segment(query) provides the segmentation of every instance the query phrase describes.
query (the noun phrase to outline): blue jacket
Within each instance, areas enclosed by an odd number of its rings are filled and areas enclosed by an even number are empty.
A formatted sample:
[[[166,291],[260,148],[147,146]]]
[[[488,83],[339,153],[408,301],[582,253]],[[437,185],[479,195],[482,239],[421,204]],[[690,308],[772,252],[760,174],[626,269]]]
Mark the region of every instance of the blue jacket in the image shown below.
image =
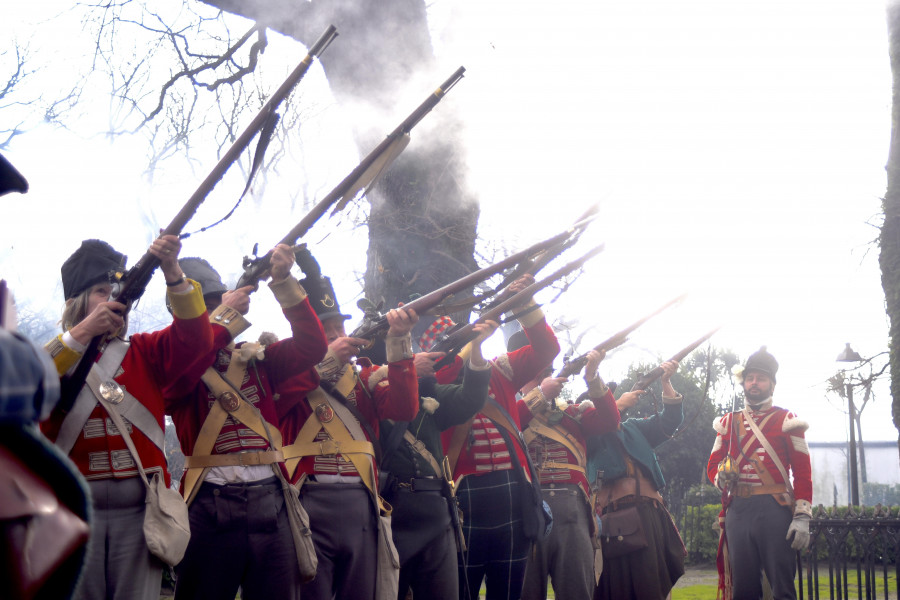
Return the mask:
[[[587,440],[588,466],[587,476],[593,485],[598,470],[603,470],[603,481],[612,481],[626,475],[626,466],[622,451],[622,445],[634,461],[645,467],[645,474],[650,474],[659,491],[666,485],[654,449],[670,438],[681,424],[684,416],[682,402],[664,404],[662,412],[647,418],[630,418],[621,423],[620,428],[615,432],[592,437]]]

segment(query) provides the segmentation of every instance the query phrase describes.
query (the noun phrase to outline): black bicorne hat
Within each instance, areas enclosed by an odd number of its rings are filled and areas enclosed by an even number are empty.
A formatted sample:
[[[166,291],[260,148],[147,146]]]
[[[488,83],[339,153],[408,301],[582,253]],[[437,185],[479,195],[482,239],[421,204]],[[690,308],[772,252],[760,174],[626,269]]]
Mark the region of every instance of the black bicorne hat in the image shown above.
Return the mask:
[[[202,293],[204,297],[214,294],[222,294],[228,289],[223,283],[219,274],[206,260],[198,257],[188,257],[179,259],[179,264],[187,277],[195,281],[201,285]]]
[[[750,371],[755,371],[763,373],[771,378],[772,382],[776,383],[776,374],[779,366],[777,360],[767,350],[766,346],[762,346],[758,351],[750,355],[744,367],[744,374]]]
[[[118,252],[107,243],[97,239],[83,240],[81,245],[64,263],[61,268],[64,296],[66,300],[73,298],[96,284],[107,282],[112,283],[117,280],[117,274],[123,271],[127,257]]]
[[[321,322],[337,317],[347,320],[351,317],[342,313],[333,288],[329,278],[322,275],[320,266],[304,243],[295,247],[295,260],[305,276],[299,283],[307,293],[311,304]]]

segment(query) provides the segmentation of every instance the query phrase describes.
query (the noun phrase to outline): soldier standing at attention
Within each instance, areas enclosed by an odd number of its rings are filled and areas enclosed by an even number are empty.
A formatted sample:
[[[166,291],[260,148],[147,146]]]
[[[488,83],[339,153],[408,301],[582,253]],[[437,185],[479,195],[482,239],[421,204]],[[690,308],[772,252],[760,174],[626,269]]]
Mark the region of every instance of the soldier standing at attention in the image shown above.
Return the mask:
[[[809,546],[809,522],[811,518],[812,483],[809,450],[804,434],[809,425],[787,409],[774,406],[773,399],[778,363],[764,346],[749,357],[742,370],[736,374],[743,388],[746,402],[745,408],[717,419],[713,425],[717,435],[707,466],[708,477],[723,493],[724,525],[721,513],[719,526],[723,526],[717,559],[720,577],[719,586],[727,598],[754,600],[762,597],[761,572],[765,572],[776,600],[795,599],[796,552]]]

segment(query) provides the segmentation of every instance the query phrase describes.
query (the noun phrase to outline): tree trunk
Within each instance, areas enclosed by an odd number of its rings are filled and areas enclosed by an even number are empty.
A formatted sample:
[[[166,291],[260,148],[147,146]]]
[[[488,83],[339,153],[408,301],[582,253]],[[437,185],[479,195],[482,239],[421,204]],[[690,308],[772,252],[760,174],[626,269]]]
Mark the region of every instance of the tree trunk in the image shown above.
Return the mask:
[[[892,415],[895,426],[900,430],[900,130],[897,125],[900,121],[900,5],[889,2],[887,12],[889,39],[889,54],[893,77],[892,94],[892,125],[890,149],[887,166],[887,190],[883,201],[884,221],[880,237],[880,254],[879,259],[882,275],[882,283],[886,298],[886,308],[890,323],[889,343],[892,405]]]
[[[474,269],[474,248],[479,210],[474,196],[466,189],[464,148],[455,140],[461,124],[444,100],[427,118],[429,125],[439,124],[439,129],[427,139],[412,133],[413,141],[370,193],[369,244],[365,282],[366,297],[376,302],[383,299],[389,308],[417,293],[426,293]],[[309,46],[330,23],[337,27],[339,36],[320,59],[336,99],[348,108],[363,103],[367,110],[395,116],[394,127],[451,73],[443,74],[423,87],[414,104],[404,108],[397,101],[399,93],[418,71],[433,71],[433,55],[424,0],[381,0],[372,3],[359,0],[338,0],[296,3],[292,0],[203,0],[208,4],[262,23]],[[355,122],[353,128],[361,156],[367,154],[390,130],[375,130],[371,123]]]

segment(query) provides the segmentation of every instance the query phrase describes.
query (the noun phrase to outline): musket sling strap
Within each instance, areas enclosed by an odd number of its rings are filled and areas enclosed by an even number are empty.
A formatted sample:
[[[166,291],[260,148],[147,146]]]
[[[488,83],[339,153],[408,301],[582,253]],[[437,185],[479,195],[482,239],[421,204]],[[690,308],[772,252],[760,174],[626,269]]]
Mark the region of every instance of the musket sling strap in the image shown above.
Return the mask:
[[[284,460],[281,450],[282,441],[280,433],[277,428],[270,426],[272,440],[276,445],[272,450],[265,452],[232,453],[219,455],[212,454],[215,442],[228,417],[232,417],[261,437],[270,439],[261,415],[238,391],[248,364],[233,357],[224,376],[210,366],[201,379],[219,401],[213,403],[196,440],[192,456],[185,457],[184,496],[189,504],[199,490],[198,483],[203,480],[209,468],[216,466],[275,464]],[[223,408],[221,399],[228,397],[231,401],[229,404],[230,412]]]
[[[65,417],[55,444],[68,455],[81,433],[99,399],[110,395],[110,402],[116,404],[118,413],[140,431],[163,452],[165,445],[165,436],[164,431],[149,409],[123,387],[115,383],[113,378],[129,348],[129,344],[117,339],[110,342],[98,362],[91,369],[86,379],[86,386],[82,388],[72,409]]]

